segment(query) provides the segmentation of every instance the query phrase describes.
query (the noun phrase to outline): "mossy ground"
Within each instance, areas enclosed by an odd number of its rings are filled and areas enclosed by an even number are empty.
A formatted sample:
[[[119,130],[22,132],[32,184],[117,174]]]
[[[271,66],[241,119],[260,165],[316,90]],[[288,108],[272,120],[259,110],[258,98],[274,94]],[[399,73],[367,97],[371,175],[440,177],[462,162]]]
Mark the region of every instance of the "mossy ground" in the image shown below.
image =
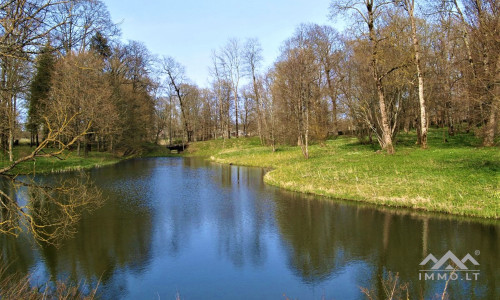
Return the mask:
[[[397,139],[396,154],[390,155],[380,152],[377,145],[364,145],[359,143],[356,138],[344,137],[326,141],[323,145],[316,144],[310,147],[310,159],[304,159],[299,147],[280,147],[273,153],[269,147],[262,146],[258,138],[243,138],[192,143],[186,156],[204,156],[221,163],[272,168],[265,176],[265,182],[289,190],[351,200],[362,201],[383,205],[410,208],[461,215],[498,219],[500,212],[500,152],[498,147],[486,148],[480,146],[480,141],[471,134],[458,134],[447,138],[449,142],[443,143],[443,129],[430,131],[429,140],[429,149],[424,150],[415,145],[416,137],[415,133],[401,134]]]

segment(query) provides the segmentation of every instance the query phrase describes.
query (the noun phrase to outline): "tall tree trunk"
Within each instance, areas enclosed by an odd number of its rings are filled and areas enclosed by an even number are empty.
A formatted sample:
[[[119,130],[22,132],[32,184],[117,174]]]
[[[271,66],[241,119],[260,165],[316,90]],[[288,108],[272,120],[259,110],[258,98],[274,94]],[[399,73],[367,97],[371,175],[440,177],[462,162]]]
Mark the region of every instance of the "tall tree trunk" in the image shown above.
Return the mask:
[[[16,96],[11,92],[10,91],[9,103],[10,107],[9,112],[9,132],[8,130],[9,136],[9,161],[12,162],[14,161],[13,153],[14,133],[15,128],[16,112],[16,104],[17,106],[16,100]]]
[[[483,143],[484,146],[494,146],[495,143],[494,140],[496,132],[497,122],[497,116],[496,118],[497,111],[493,103],[490,106],[490,113]]]
[[[378,71],[378,58],[377,60],[378,43],[375,32],[374,23],[374,17],[373,6],[367,3],[368,17],[369,38],[372,50],[371,56],[372,72],[374,80],[376,84],[377,93],[379,102],[379,107],[381,116],[382,142],[382,149],[386,150],[388,154],[394,154],[394,147],[392,141],[392,134],[390,129],[385,100],[383,89],[382,80],[383,79],[380,75]]]
[[[498,105],[500,101],[500,56],[498,56],[496,64],[495,86],[493,90],[492,100],[490,106],[490,112],[487,125],[484,139],[483,144],[485,146],[493,146],[495,143],[494,139],[496,134],[497,126],[497,121]]]
[[[4,91],[5,95],[4,99],[7,103],[7,112],[8,132],[7,136],[8,140],[7,142],[8,146],[9,161],[12,162],[13,160],[13,144],[14,134],[13,130],[14,130],[15,111],[15,107],[13,90],[14,90],[12,82],[12,75],[13,71],[9,64],[4,62],[2,65],[2,88]]]
[[[262,146],[265,142],[262,131],[262,113],[259,94],[258,89],[257,82],[254,69],[252,67],[252,74],[253,86],[255,101],[256,101],[257,115],[258,134],[261,142]]]
[[[426,107],[424,95],[424,83],[422,69],[421,70],[420,53],[419,41],[418,39],[416,29],[416,24],[414,14],[414,0],[410,0],[407,8],[410,18],[411,24],[411,28],[415,59],[415,62],[417,70],[418,82],[419,97],[420,113],[420,125],[421,129],[420,133],[421,137],[421,147],[426,150],[427,146],[427,126]]]
[[[235,112],[235,137],[238,138],[239,136],[239,130],[238,113],[238,95],[236,87],[234,90]]]
[[[86,135],[88,134],[84,135],[84,157],[87,157],[88,155],[89,150],[89,146],[88,135]]]
[[[309,157],[308,145],[309,133],[309,102],[307,99],[306,104],[306,112],[305,135],[305,158],[308,159]]]
[[[9,126],[9,138],[8,136],[9,141],[8,145],[9,159],[10,162],[13,162],[13,141],[14,139],[13,134],[13,130],[12,126]]]
[[[416,144],[419,145],[421,145],[421,136],[422,138],[421,131],[421,126],[418,126],[419,122],[419,118],[418,116],[415,120],[415,125],[417,133],[417,140]]]
[[[228,99],[227,116],[226,120],[226,124],[227,138],[230,139],[231,137],[231,136],[230,129],[231,131],[230,121],[231,119],[230,118],[229,103],[230,99]]]
[[[170,107],[169,118],[169,145],[172,145],[172,114],[172,97],[169,97],[170,104],[169,109]]]
[[[392,135],[388,120],[386,108],[385,99],[383,92],[383,88],[380,80],[376,80],[378,99],[379,97],[379,104],[381,116],[382,128],[382,148],[387,151],[388,154],[392,154],[395,152],[392,141]]]
[[[183,106],[182,98],[180,92],[181,91],[177,91],[178,97],[180,104],[181,111],[184,127],[185,133],[189,143],[191,141],[190,138],[189,127],[186,116],[185,115],[184,104]]]

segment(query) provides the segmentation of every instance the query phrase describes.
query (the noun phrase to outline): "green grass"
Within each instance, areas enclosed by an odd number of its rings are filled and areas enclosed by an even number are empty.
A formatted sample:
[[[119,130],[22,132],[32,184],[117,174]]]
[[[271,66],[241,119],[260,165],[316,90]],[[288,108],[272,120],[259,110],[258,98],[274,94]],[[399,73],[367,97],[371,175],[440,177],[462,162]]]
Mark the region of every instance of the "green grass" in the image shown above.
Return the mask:
[[[87,156],[83,156],[83,150],[79,157],[76,151],[67,151],[57,157],[43,158],[37,158],[36,161],[27,161],[17,166],[10,173],[15,175],[18,174],[41,174],[62,172],[89,169],[114,164],[125,159],[133,157],[157,157],[172,156],[169,150],[162,146],[146,143],[141,145],[134,154],[126,157],[118,156],[108,152],[104,152],[90,151]],[[14,146],[14,159],[30,154],[33,149],[26,145]],[[0,152],[0,168],[10,164],[7,153]],[[50,153],[53,149],[48,148],[45,152]]]
[[[15,167],[10,173],[15,174],[37,174],[72,171],[88,169],[113,164],[119,162],[121,159],[110,153],[93,151],[89,152],[87,157],[77,155],[76,151],[67,151],[57,157],[43,158],[38,158],[34,161],[27,161]],[[33,149],[28,146],[22,145],[14,148],[14,159],[30,154]],[[10,164],[8,157],[5,153],[0,153],[0,168]],[[46,152],[50,153],[51,149],[47,149]]]
[[[429,149],[423,150],[415,145],[415,133],[399,135],[395,155],[377,154],[378,146],[359,144],[355,138],[345,137],[327,141],[325,145],[311,145],[309,161],[303,158],[300,147],[281,147],[274,153],[267,147],[261,146],[257,138],[243,138],[226,140],[224,147],[222,140],[195,143],[191,144],[187,156],[204,156],[221,163],[272,168],[265,176],[265,182],[289,190],[343,199],[360,201],[396,207],[406,207],[423,210],[461,215],[498,219],[500,211],[500,153],[499,148],[483,148],[473,135],[459,134],[448,138],[449,143],[443,143],[442,130],[431,130],[429,137]]]

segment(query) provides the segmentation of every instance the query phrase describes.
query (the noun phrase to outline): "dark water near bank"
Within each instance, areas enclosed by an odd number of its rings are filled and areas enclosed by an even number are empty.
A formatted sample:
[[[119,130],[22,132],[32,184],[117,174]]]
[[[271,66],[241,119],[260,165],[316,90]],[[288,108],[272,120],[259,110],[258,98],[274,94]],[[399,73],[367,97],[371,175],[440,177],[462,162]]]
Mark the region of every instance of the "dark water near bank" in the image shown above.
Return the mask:
[[[100,279],[100,297],[107,299],[174,299],[177,293],[184,299],[284,299],[285,295],[292,299],[363,299],[359,286],[373,289],[378,296],[384,295],[381,280],[389,272],[398,273],[401,281],[409,283],[413,297],[432,298],[444,289],[445,280],[419,280],[419,269],[430,269],[432,262],[425,267],[418,265],[431,252],[438,260],[450,249],[461,260],[468,252],[481,265],[475,266],[467,262],[469,269],[480,270],[477,280],[466,272],[457,272],[461,277],[449,284],[450,299],[500,299],[500,222],[465,219],[440,215],[431,215],[402,210],[392,210],[329,200],[287,192],[265,185],[262,178],[264,171],[260,169],[212,164],[198,159],[160,158],[133,160],[89,172],[108,199],[104,206],[81,220],[77,234],[59,249],[34,245],[24,238],[16,239],[0,236],[0,249],[3,262],[12,262],[11,269],[23,273],[32,272],[34,283],[61,278],[93,284]]]

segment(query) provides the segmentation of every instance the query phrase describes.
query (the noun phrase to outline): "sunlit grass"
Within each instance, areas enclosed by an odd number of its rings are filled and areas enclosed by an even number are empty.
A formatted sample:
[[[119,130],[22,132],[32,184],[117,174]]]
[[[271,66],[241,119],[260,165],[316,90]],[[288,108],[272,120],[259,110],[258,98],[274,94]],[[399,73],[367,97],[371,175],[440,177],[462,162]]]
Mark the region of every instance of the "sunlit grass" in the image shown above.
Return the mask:
[[[116,155],[109,152],[89,151],[85,157],[82,149],[79,156],[76,150],[66,151],[62,154],[55,157],[50,157],[38,158],[35,160],[25,162],[17,166],[11,173],[15,175],[18,174],[37,174],[54,173],[89,169],[114,164],[124,159],[135,157],[156,157],[175,156],[164,146],[157,145],[152,143],[144,143],[139,145],[136,150],[125,156],[123,155]],[[14,147],[14,160],[30,154],[35,149],[24,144],[19,146]],[[0,151],[0,168],[10,164],[8,154]],[[42,154],[53,152],[56,149],[48,148],[43,150]]]
[[[417,209],[491,218],[499,218],[500,206],[499,184],[500,180],[500,153],[498,148],[483,148],[473,135],[463,134],[447,137],[449,143],[443,143],[442,130],[431,130],[429,138],[429,149],[423,151],[415,143],[416,138],[414,133],[399,135],[396,154],[390,155],[376,152],[377,146],[359,144],[356,138],[343,137],[325,142],[325,146],[317,145],[310,146],[310,160],[303,159],[300,147],[281,147],[274,153],[267,147],[261,146],[259,140],[255,138],[229,139],[223,144],[222,140],[195,143],[190,146],[188,155],[209,157],[218,162],[249,166],[267,167],[272,169],[264,178],[267,183],[290,190],[327,196],[337,198],[362,201],[392,206],[409,207]]]
[[[45,173],[62,172],[88,169],[113,164],[121,160],[108,152],[102,152],[92,151],[85,157],[82,152],[80,156],[77,155],[76,151],[67,151],[56,157],[38,158],[33,161],[27,161],[17,166],[12,172],[15,174],[38,174]],[[14,159],[27,155],[34,149],[28,146],[22,145],[14,148]],[[6,166],[10,164],[8,157],[5,153],[0,153],[0,167]],[[51,153],[51,148],[45,150],[45,153]]]

